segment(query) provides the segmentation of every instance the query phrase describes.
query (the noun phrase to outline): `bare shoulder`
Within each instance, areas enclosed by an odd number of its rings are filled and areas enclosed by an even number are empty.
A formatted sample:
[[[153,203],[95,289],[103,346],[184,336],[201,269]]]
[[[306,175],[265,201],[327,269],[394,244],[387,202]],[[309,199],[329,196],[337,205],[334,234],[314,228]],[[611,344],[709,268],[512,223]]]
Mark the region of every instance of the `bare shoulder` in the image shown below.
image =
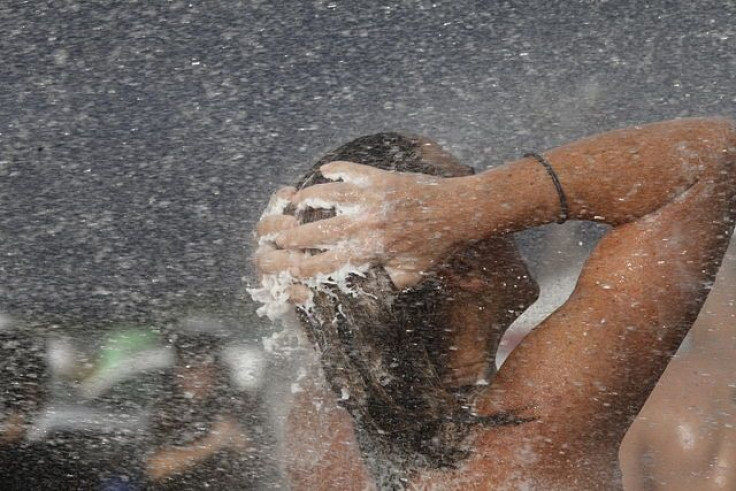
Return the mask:
[[[691,450],[695,448],[695,438],[702,439],[705,433],[712,433],[711,427],[719,426],[718,421],[725,415],[717,406],[731,406],[736,409],[733,398],[734,389],[729,388],[726,378],[734,378],[726,376],[716,360],[709,356],[684,354],[675,358],[669,366],[632,426],[630,432],[643,435],[648,447],[667,447],[671,444],[684,450]]]
[[[282,460],[285,472],[292,490],[301,490],[331,489],[334,485],[347,490],[360,490],[373,489],[370,477],[362,461],[355,435],[353,421],[348,412],[337,404],[336,396],[328,389],[316,365],[309,367],[307,375],[300,381],[286,422]]]
[[[647,481],[656,489],[729,489],[736,485],[736,468],[733,464],[733,454],[736,449],[736,393],[733,371],[725,367],[723,361],[714,356],[685,354],[674,359],[624,439],[621,449],[621,459],[625,481],[630,489],[638,489]]]

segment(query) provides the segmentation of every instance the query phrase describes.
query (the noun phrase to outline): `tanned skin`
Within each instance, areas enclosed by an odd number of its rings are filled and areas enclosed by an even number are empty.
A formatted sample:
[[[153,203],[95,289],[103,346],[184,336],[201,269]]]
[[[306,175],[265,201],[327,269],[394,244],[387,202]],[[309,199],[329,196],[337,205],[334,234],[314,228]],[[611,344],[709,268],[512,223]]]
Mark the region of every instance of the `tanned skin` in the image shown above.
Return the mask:
[[[490,385],[475,401],[475,409],[481,416],[513,411],[533,421],[515,426],[477,428],[468,440],[473,453],[453,471],[416,470],[410,489],[516,489],[524,485],[540,489],[614,489],[622,487],[617,455],[621,440],[696,318],[712,284],[732,232],[736,191],[736,130],[730,120],[711,118],[663,122],[605,133],[547,151],[545,155],[557,173],[570,203],[570,219],[594,221],[613,225],[591,254],[569,300],[530,333],[508,358]],[[296,204],[313,197],[340,204],[361,206],[360,212],[299,226],[292,217],[268,217],[257,226],[260,234],[278,233],[275,248],[262,248],[255,261],[263,274],[287,270],[299,279],[334,270],[347,263],[384,265],[398,288],[410,287],[455,247],[557,221],[561,202],[545,168],[528,157],[469,177],[443,178],[388,172],[347,162],[334,162],[321,167],[323,175],[336,181],[300,190],[285,188],[278,193]],[[352,420],[317,383],[297,397],[286,448],[300,452],[330,450],[309,469],[288,469],[294,489],[362,489],[371,484],[355,442]],[[329,410],[321,415],[313,403],[311,397],[323,397]],[[307,293],[304,287],[295,284],[292,297],[297,304]],[[304,249],[320,249],[325,252],[310,257]]]
[[[620,456],[626,491],[654,491],[725,490],[736,489],[736,343],[734,291],[736,287],[736,242],[732,241],[712,291],[689,335],[689,342],[674,357],[622,442]]]

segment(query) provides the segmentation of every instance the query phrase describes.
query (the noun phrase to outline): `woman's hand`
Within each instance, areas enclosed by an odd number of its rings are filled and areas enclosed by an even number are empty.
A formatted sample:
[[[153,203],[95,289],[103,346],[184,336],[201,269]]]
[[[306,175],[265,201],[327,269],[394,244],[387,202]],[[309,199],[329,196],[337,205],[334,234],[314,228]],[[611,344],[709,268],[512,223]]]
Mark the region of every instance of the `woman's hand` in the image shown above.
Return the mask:
[[[420,281],[422,274],[433,266],[455,243],[474,238],[468,236],[468,204],[463,201],[459,184],[465,178],[443,178],[419,174],[390,172],[348,162],[332,162],[321,167],[320,171],[327,179],[343,181],[316,185],[297,191],[286,187],[279,194],[298,208],[335,208],[338,216],[299,226],[293,217],[274,215],[264,217],[257,227],[260,237],[271,237],[274,247],[261,247],[255,258],[261,274],[275,274],[287,270],[293,278],[304,279],[336,271],[345,265],[360,266],[368,264],[384,266],[397,288],[406,288]],[[312,255],[305,253],[306,249],[323,251]]]

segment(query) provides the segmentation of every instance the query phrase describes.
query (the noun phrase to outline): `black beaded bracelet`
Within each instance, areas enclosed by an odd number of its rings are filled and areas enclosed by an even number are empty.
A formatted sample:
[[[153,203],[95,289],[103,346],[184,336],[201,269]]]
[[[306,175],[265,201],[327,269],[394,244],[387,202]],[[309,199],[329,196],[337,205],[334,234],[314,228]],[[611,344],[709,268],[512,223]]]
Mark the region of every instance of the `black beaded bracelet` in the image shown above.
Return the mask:
[[[523,155],[526,158],[533,158],[543,166],[547,171],[553,182],[559,197],[561,210],[560,211],[560,216],[556,223],[560,224],[565,223],[569,217],[568,210],[568,205],[567,198],[562,187],[560,180],[553,168],[541,154],[530,152]]]

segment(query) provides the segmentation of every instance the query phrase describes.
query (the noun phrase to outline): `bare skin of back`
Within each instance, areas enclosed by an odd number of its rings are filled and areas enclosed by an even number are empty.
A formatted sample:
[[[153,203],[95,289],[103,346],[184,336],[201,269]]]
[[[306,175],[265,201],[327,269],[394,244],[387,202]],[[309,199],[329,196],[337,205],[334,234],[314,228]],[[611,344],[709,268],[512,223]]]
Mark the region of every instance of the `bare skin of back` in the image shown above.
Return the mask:
[[[474,400],[475,412],[484,415],[515,411],[533,421],[515,426],[476,429],[467,441],[473,453],[454,470],[416,469],[408,487],[412,489],[616,489],[623,485],[617,457],[621,440],[695,320],[707,296],[732,232],[736,191],[736,133],[731,121],[714,118],[671,121],[604,133],[544,152],[558,175],[568,199],[570,219],[604,222],[614,226],[589,257],[570,299],[529,334],[511,354],[488,388]],[[288,271],[298,279],[338,270],[341,265],[368,263],[384,266],[399,289],[412,285],[456,245],[495,237],[558,220],[561,201],[545,168],[529,157],[473,176],[446,179],[387,172],[342,161],[322,166],[324,176],[338,181],[301,190],[285,189],[279,193],[296,204],[311,198],[360,207],[360,212],[299,226],[291,217],[265,218],[257,229],[261,235],[277,233],[275,248],[260,249],[255,260],[262,273]],[[307,463],[296,456],[287,459],[287,471],[294,489],[365,489],[373,485],[357,450],[351,417],[336,406],[336,399],[316,381],[297,398],[289,422],[287,449],[298,453],[327,448],[322,459]],[[298,283],[292,288],[295,303],[306,294]],[[463,345],[452,363],[466,367],[475,363],[463,363]],[[308,255],[305,249],[322,249],[320,254]]]

